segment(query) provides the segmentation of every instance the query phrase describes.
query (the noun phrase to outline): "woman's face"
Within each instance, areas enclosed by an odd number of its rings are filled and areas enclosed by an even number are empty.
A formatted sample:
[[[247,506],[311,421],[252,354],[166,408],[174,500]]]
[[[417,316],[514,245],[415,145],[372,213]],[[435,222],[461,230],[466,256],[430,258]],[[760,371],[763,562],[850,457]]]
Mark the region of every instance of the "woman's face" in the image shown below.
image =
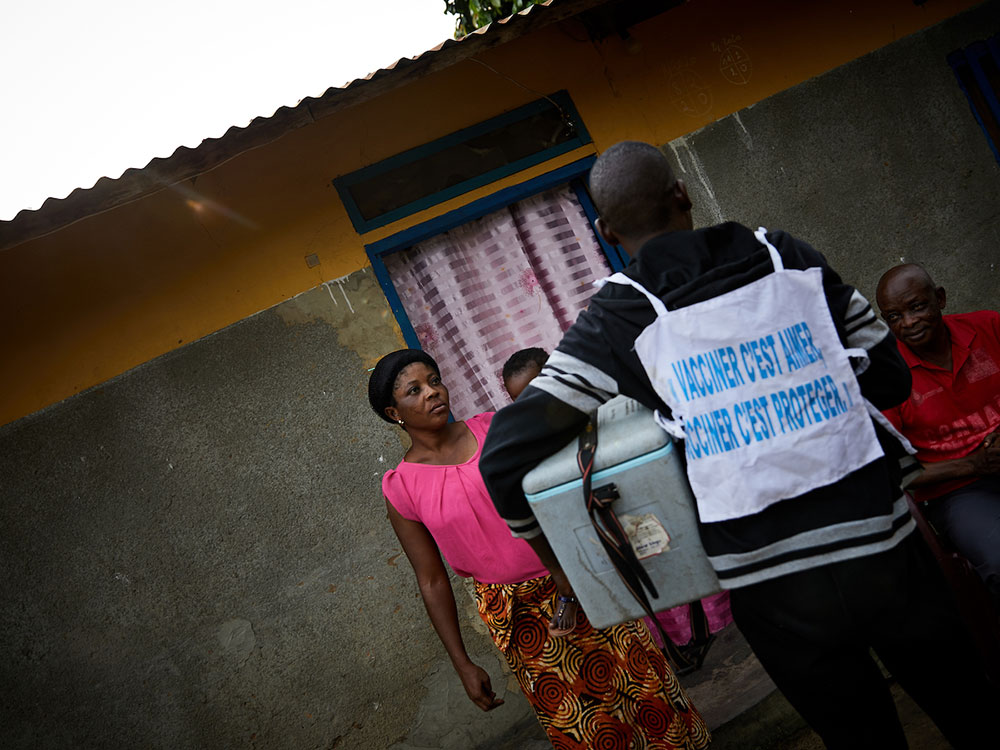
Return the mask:
[[[397,376],[393,389],[394,406],[386,408],[387,415],[395,421],[402,419],[407,426],[431,428],[447,424],[449,413],[449,402],[448,391],[437,372],[424,363],[418,362],[406,366]]]

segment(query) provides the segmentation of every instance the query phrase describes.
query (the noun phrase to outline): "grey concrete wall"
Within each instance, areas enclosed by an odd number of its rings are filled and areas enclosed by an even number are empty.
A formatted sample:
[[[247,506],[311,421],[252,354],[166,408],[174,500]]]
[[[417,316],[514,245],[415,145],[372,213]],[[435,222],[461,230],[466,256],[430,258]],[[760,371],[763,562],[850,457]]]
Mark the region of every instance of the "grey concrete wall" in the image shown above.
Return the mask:
[[[1000,31],[1000,2],[990,2],[930,29],[897,42],[668,144],[665,150],[674,159],[694,201],[697,226],[729,220],[787,230],[821,250],[842,275],[872,301],[879,275],[902,260],[922,263],[949,292],[948,312],[997,307],[1000,283],[1000,168],[945,58],[948,53]]]
[[[467,700],[426,618],[409,565],[388,525],[377,478],[402,456],[401,436],[371,413],[365,396],[369,362],[401,343],[380,289],[370,273],[358,272],[343,282],[308,293],[125,374],[112,382],[0,429],[0,748],[361,748],[516,747],[540,730],[515,683],[512,692],[489,637],[478,631],[469,592],[455,584],[471,652],[489,671],[508,704],[484,715]]]
[[[321,287],[150,363],[81,395],[0,429],[0,748],[524,748],[539,740],[537,724],[478,622],[465,587],[455,583],[470,651],[490,672],[507,705],[483,715],[467,701],[423,612],[411,571],[389,527],[378,491],[378,477],[403,454],[399,435],[368,412],[365,391],[368,365],[401,343],[390,313],[371,275],[360,271],[338,285]],[[728,219],[790,230],[820,248],[848,280],[870,296],[879,273],[902,258],[924,262],[951,291],[952,310],[995,307],[1000,220],[1000,171],[944,59],[945,53],[995,32],[1000,3],[994,2],[776,96],[670,144],[691,190],[699,224]]]

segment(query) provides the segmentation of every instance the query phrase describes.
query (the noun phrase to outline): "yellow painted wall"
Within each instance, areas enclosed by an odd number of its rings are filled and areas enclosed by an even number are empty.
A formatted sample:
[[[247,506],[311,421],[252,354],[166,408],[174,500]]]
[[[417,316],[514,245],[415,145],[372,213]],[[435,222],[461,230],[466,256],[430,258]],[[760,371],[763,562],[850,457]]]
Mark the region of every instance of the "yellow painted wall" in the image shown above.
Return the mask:
[[[567,88],[595,142],[591,145],[362,236],[356,234],[331,184],[331,179],[536,99],[538,95],[470,60],[293,132],[267,146],[249,152],[192,181],[76,223],[50,235],[0,252],[0,305],[8,324],[0,335],[0,425],[24,416],[322,283],[367,266],[364,245],[628,138],[664,143],[976,4],[967,0],[932,0],[919,8],[910,0],[871,0],[867,2],[695,0],[632,28],[632,38],[590,42],[579,22],[562,23],[481,54],[480,60],[538,93]],[[310,270],[303,259],[315,252],[321,264]]]

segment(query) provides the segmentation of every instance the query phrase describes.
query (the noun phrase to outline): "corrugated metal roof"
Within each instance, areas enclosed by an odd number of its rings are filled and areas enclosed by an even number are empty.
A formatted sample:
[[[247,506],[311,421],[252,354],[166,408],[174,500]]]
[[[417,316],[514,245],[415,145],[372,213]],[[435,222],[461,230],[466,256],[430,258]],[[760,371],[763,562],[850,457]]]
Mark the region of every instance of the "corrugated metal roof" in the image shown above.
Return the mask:
[[[332,87],[319,97],[307,97],[294,106],[281,106],[270,116],[256,118],[244,127],[231,127],[221,137],[205,139],[196,148],[178,147],[170,157],[152,159],[145,167],[128,169],[117,178],[101,177],[92,187],[76,189],[64,198],[48,198],[37,210],[22,210],[10,221],[0,221],[0,250],[59,229],[78,220],[127,203],[208,171],[247,151],[267,144],[295,129],[302,127],[344,108],[373,98],[432,72],[443,69],[530,32],[603,4],[609,0],[547,0],[505,19],[493,23],[457,40],[450,39],[412,58],[401,58],[390,65],[339,87]]]

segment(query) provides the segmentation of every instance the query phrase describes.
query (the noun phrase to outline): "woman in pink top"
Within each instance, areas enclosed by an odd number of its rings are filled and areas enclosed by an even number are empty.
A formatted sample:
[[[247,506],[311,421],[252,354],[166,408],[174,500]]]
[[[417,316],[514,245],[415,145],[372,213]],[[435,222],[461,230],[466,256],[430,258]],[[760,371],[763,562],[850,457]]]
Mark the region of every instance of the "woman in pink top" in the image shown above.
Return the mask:
[[[459,576],[474,578],[478,611],[519,682],[555,748],[632,748],[701,750],[709,744],[710,734],[643,624],[634,622],[595,631],[582,612],[577,614],[575,626],[564,638],[550,633],[557,588],[526,541],[513,538],[491,502],[478,470],[479,454],[493,413],[481,414],[464,422],[449,422],[448,392],[433,359],[420,350],[401,350],[382,357],[369,381],[369,400],[377,415],[404,428],[412,443],[399,465],[385,474],[382,483],[390,521],[415,572],[427,612],[471,700],[487,712],[502,704],[492,689],[488,673],[470,660],[463,644],[454,597],[442,556]]]

